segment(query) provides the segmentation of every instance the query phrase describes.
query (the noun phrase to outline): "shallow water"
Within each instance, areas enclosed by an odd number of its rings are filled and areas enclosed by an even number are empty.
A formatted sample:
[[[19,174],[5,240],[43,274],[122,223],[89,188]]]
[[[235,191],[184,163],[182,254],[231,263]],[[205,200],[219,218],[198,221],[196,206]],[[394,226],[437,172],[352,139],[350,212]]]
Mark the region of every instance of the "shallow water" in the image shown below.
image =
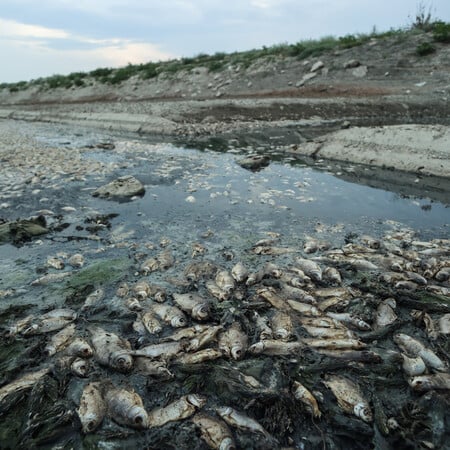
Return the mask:
[[[279,233],[281,246],[294,248],[299,256],[304,237],[311,236],[329,241],[333,247],[340,247],[356,236],[367,234],[377,238],[394,231],[413,231],[418,241],[449,237],[450,206],[437,200],[433,192],[424,190],[423,197],[414,196],[422,180],[414,181],[416,189],[411,192],[376,188],[344,180],[365,168],[322,161],[304,161],[268,148],[257,148],[254,152],[270,154],[272,163],[258,173],[245,170],[236,163],[249,149],[230,148],[226,151],[200,150],[177,143],[157,143],[146,138],[51,125],[26,125],[27,131],[45,145],[65,149],[82,149],[82,159],[104,163],[109,169],[62,184],[57,183],[35,194],[30,191],[40,186],[25,187],[22,195],[8,199],[9,206],[0,209],[0,217],[9,220],[28,217],[44,209],[53,211],[47,218],[49,225],[61,226],[55,231],[18,247],[8,244],[0,246],[0,287],[13,292],[1,299],[1,325],[5,326],[27,314],[62,306],[79,307],[89,291],[101,286],[105,291],[106,302],[101,309],[78,323],[79,331],[84,334],[89,323],[100,324],[109,330],[131,338],[130,325],[134,319],[133,313],[124,311],[114,294],[120,281],[133,282],[140,278],[138,268],[143,258],[157,254],[163,245],[172,251],[176,262],[169,270],[152,274],[150,279],[173,291],[169,278],[180,278],[184,267],[192,260],[192,243],[201,242],[206,248],[205,257],[228,269],[239,259],[254,271],[264,262],[275,260],[279,264],[290,265],[292,254],[276,257],[255,255],[249,250],[257,240],[268,237],[268,233]],[[147,394],[145,402],[148,407],[160,405],[199,386],[216,402],[225,400],[242,408],[251,400],[242,393],[231,391],[219,369],[210,364],[211,378],[205,378],[201,372],[182,373],[171,383],[152,382],[138,375],[126,376],[97,367],[93,378],[110,378]],[[121,428],[109,420],[98,434],[82,437],[77,429],[58,428],[58,435],[46,438],[49,442],[70,444],[76,448],[158,448],[181,448],[196,436],[186,423],[176,424],[142,434]],[[241,361],[232,366],[269,382],[272,378],[280,392],[285,392],[290,382],[282,377],[298,362],[263,357]],[[2,381],[11,380],[15,370],[29,369],[45,362],[45,358],[37,351],[30,356],[26,349],[43,343],[43,336],[16,341],[14,349],[20,356],[11,361],[11,347],[2,344],[0,351],[8,363],[1,366]],[[98,199],[90,196],[94,189],[116,178],[128,174],[133,175],[145,184],[146,194],[142,197],[122,202]],[[83,254],[87,262],[81,270],[65,266],[68,277],[61,282],[32,286],[31,282],[44,274],[57,272],[46,267],[47,256],[55,256],[58,252]],[[84,381],[73,377],[67,384],[63,404],[72,411],[76,407]],[[289,402],[286,410],[284,393],[278,403],[271,397],[265,407],[286,421],[299,412]],[[304,448],[319,448],[323,442],[310,420],[303,430],[295,429],[298,447],[311,438],[315,444]],[[19,435],[29,420],[24,416],[23,421],[0,429],[0,435],[14,443],[15,426]],[[240,435],[240,444],[246,448],[260,448],[261,440],[252,441],[248,436]],[[115,142],[115,150],[87,148],[100,142]],[[260,405],[252,412],[267,423],[271,418]],[[22,433],[22,442],[44,445],[40,440]],[[406,402],[409,397],[397,379],[400,386],[397,400]],[[351,431],[346,430],[339,444],[352,442]],[[18,417],[30,408],[30,401],[17,407]],[[190,448],[207,448],[197,439]],[[220,364],[232,371],[229,361]],[[375,379],[383,379],[384,375],[377,374]]]

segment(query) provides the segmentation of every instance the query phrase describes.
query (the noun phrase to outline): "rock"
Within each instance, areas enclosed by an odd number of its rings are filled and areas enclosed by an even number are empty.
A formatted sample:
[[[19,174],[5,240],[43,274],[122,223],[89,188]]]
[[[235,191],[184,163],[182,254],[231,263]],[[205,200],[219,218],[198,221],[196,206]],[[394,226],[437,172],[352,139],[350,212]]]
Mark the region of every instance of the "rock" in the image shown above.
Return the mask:
[[[312,73],[305,74],[302,79],[298,82],[296,83],[296,87],[300,87],[304,85],[306,81],[307,81],[317,76],[317,72],[310,72]]]
[[[246,169],[253,171],[258,171],[266,167],[270,164],[270,158],[267,156],[254,155],[249,157],[242,159],[236,162],[243,168]]]
[[[319,62],[314,63],[310,70],[311,72],[315,72],[324,67],[324,63],[321,61],[317,61]]]
[[[362,78],[366,76],[368,71],[368,70],[367,66],[359,66],[353,70],[352,73],[353,76],[358,78]]]
[[[143,184],[133,176],[130,175],[128,176],[121,177],[103,186],[102,186],[92,193],[93,197],[108,198],[123,198],[132,197],[138,195],[142,195],[146,192]]]
[[[14,222],[8,222],[0,224],[0,244],[11,242],[17,245],[30,240],[34,237],[49,233],[46,222],[45,217],[41,215],[37,217],[29,219],[21,219]]]
[[[355,68],[360,66],[362,64],[357,60],[353,59],[344,63],[344,66],[343,64],[344,69]]]

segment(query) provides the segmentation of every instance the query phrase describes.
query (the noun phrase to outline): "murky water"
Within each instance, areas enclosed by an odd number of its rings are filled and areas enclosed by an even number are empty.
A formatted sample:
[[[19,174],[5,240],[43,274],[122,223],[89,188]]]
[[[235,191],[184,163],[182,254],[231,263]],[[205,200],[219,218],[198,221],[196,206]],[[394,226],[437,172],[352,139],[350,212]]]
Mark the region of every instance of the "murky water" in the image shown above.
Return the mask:
[[[450,233],[450,207],[435,192],[424,189],[422,198],[413,195],[420,187],[421,180],[412,180],[416,187],[411,192],[376,188],[345,180],[363,169],[344,164],[331,164],[324,161],[306,162],[281,153],[275,149],[257,148],[258,153],[267,153],[273,159],[269,166],[255,173],[244,169],[237,162],[249,149],[230,148],[226,151],[198,150],[180,144],[156,143],[144,138],[58,126],[28,125],[28,132],[45,145],[71,150],[80,148],[84,159],[109,165],[109,173],[92,174],[61,185],[56,184],[34,193],[37,185],[26,187],[22,194],[8,199],[8,206],[0,209],[0,218],[10,220],[32,216],[43,210],[52,211],[46,218],[55,231],[18,247],[8,244],[0,246],[0,281],[2,291],[12,291],[1,300],[1,325],[5,326],[29,313],[38,314],[44,309],[65,306],[77,308],[94,288],[102,287],[108,300],[100,309],[84,319],[79,326],[84,334],[90,322],[133,339],[130,327],[135,313],[124,311],[115,293],[121,281],[132,283],[142,276],[137,272],[143,259],[160,251],[162,246],[174,253],[175,265],[164,272],[153,273],[150,279],[173,291],[172,279],[180,279],[183,269],[192,259],[192,243],[200,242],[206,249],[205,257],[228,269],[239,259],[254,271],[264,262],[276,260],[279,265],[290,265],[292,254],[276,257],[255,255],[250,250],[255,241],[279,234],[281,246],[295,249],[300,255],[302,243],[309,236],[326,240],[336,249],[360,235],[370,235],[377,239],[387,233],[407,229],[417,240],[446,239]],[[49,407],[41,414],[60,419],[60,425],[52,432],[47,425],[31,426],[31,412],[36,410],[35,402],[45,388],[37,386],[30,397],[5,415],[12,425],[0,429],[0,442],[9,442],[4,448],[32,444],[42,448],[116,448],[181,448],[195,436],[188,424],[171,425],[160,430],[138,435],[109,421],[99,433],[84,437],[71,425],[77,421]],[[192,392],[197,387],[214,392],[215,384],[223,373],[211,366],[211,379],[202,382],[200,369],[188,374],[181,372],[173,383],[152,382],[139,375],[122,376],[98,367],[90,379],[110,378],[148,394],[147,404],[159,405],[181,393]],[[2,345],[1,382],[11,381],[18,370],[25,372],[47,361],[35,346],[41,345],[45,337],[37,336]],[[93,189],[127,173],[133,175],[145,184],[146,194],[142,197],[122,202],[98,199],[91,196]],[[238,362],[232,367],[228,362],[221,364],[229,370],[239,369],[255,376],[275,379],[277,387],[285,392],[289,382],[280,380],[290,364],[269,357]],[[56,283],[30,285],[33,281],[46,274],[56,272],[46,266],[47,258],[62,252],[68,256],[77,253],[85,255],[86,263],[82,269],[65,268],[68,278]],[[75,410],[84,383],[79,378],[65,379],[67,394],[62,401],[53,384],[47,395],[56,397],[62,410]],[[304,432],[287,422],[284,427],[295,429],[296,448],[320,448],[323,430],[313,432],[314,424],[310,421]],[[282,411],[282,400],[276,401],[269,395],[257,408],[258,415],[268,423],[269,415],[263,412],[263,406],[274,405],[271,411],[287,421],[294,410]],[[242,408],[252,400],[242,392],[233,392],[221,385],[214,401],[226,399]],[[271,448],[259,439],[255,443],[245,434],[239,435],[242,448]],[[100,142],[114,142],[115,150],[91,148]],[[351,426],[340,437],[340,445],[351,441]],[[206,448],[198,438],[190,448]],[[19,418],[13,421],[15,411]]]

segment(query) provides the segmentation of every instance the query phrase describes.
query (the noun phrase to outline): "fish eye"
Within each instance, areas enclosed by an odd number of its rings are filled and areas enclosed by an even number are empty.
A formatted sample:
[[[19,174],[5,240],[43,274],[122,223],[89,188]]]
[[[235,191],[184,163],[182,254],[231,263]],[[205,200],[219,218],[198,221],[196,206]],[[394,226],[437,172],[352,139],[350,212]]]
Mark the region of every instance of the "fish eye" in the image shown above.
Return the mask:
[[[95,421],[90,421],[89,423],[88,421],[87,427],[88,431],[90,431],[94,430],[96,423],[95,425]]]
[[[135,423],[138,424],[142,424],[143,422],[144,421],[142,416],[136,416],[134,420]]]

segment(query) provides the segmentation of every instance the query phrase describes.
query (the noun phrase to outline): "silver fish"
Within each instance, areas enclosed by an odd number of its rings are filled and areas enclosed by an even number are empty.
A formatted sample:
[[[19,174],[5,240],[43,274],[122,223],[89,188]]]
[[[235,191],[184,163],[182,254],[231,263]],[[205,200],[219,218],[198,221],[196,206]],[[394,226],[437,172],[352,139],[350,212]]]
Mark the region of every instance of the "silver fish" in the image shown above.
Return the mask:
[[[164,407],[157,408],[149,412],[148,416],[149,420],[149,427],[159,427],[171,422],[185,419],[195,414],[197,410],[203,407],[206,403],[206,398],[196,394],[191,394],[181,397],[181,398],[170,403]]]
[[[396,302],[394,298],[389,298],[381,302],[378,307],[376,312],[375,319],[375,324],[377,328],[382,328],[389,325],[393,323],[397,320],[397,316],[394,311],[396,307]]]
[[[295,260],[297,265],[303,272],[314,280],[317,281],[321,281],[322,279],[322,270],[319,265],[315,262],[308,259],[300,258],[296,258]]]
[[[403,362],[402,366],[403,370],[406,375],[413,376],[422,375],[426,370],[426,366],[423,360],[420,356],[413,358],[411,358],[406,355],[402,353]]]
[[[81,308],[81,311],[87,310],[98,305],[103,299],[105,294],[103,289],[99,288],[100,289],[97,289],[87,296],[85,301]]]
[[[193,282],[198,281],[203,278],[210,278],[215,277],[218,270],[217,266],[213,262],[206,260],[198,262],[194,262],[190,264],[185,268],[184,273],[185,278],[189,281]]]
[[[300,342],[295,341],[291,342],[287,342],[276,340],[267,339],[258,342],[254,344],[249,347],[249,352],[255,354],[280,355],[290,355],[306,347]]]
[[[204,414],[198,413],[190,420],[200,429],[202,439],[213,449],[220,450],[236,450],[236,446],[234,442],[232,434],[227,425],[222,421]]]
[[[373,416],[368,402],[362,395],[358,385],[346,378],[334,375],[329,375],[324,384],[331,389],[336,398],[341,409],[348,414],[352,414],[360,418],[366,422],[372,422]]]
[[[80,268],[84,266],[85,260],[84,256],[80,254],[73,254],[68,260],[68,264],[75,268]]]
[[[360,318],[352,314],[348,313],[335,313],[329,312],[325,314],[335,320],[339,321],[358,329],[363,331],[367,331],[371,330],[371,326],[366,322]]]
[[[174,293],[173,296],[174,302],[184,311],[190,314],[194,319],[199,320],[205,320],[209,317],[210,313],[210,302],[202,297],[196,293],[190,293],[182,294]]]
[[[126,389],[111,387],[113,388],[106,389],[104,398],[107,406],[107,412],[110,417],[119,424],[129,426],[138,429],[144,429],[148,427],[148,415],[144,407],[141,397],[135,391]]]
[[[228,271],[224,270],[219,270],[221,271],[218,271],[215,278],[215,282],[219,288],[225,291],[226,292],[231,292],[234,290],[235,286],[235,281],[234,279]]]
[[[248,345],[248,338],[246,334],[242,331],[240,326],[238,322],[234,322],[228,329],[222,332],[219,336],[219,349],[226,355],[236,360],[242,359],[246,352]]]
[[[229,299],[231,295],[231,292],[227,291],[225,291],[218,286],[214,281],[210,280],[208,280],[205,284],[205,286],[210,294],[212,295],[220,301],[224,301]]]
[[[166,362],[162,361],[152,360],[146,357],[135,357],[135,370],[140,373],[144,375],[153,376],[161,380],[166,380],[173,379],[174,375],[166,366]]]
[[[106,405],[103,399],[103,388],[100,382],[91,382],[85,386],[81,395],[80,402],[78,409],[76,410],[81,422],[83,431],[85,433],[92,433],[101,424],[106,414]]]
[[[272,330],[268,324],[268,320],[266,317],[260,316],[255,310],[253,313],[253,319],[255,320],[256,326],[259,332],[259,336],[260,340],[271,339],[273,338],[273,334]]]
[[[188,353],[182,354],[175,359],[175,362],[179,364],[185,365],[202,363],[203,362],[217,359],[222,357],[223,353],[219,350],[211,348],[207,348],[193,353]]]
[[[45,356],[51,356],[65,348],[69,344],[75,333],[75,324],[70,324],[51,337],[50,341],[44,349]]]
[[[231,271],[231,274],[235,281],[239,283],[245,282],[248,276],[248,271],[245,267],[242,262],[237,262],[233,267]]]
[[[294,381],[293,386],[293,394],[296,399],[302,402],[305,406],[307,410],[313,417],[317,418],[321,418],[321,413],[316,399],[308,389],[304,385],[297,381]]]
[[[412,389],[419,392],[422,392],[430,390],[450,390],[450,373],[438,373],[440,374],[435,374],[418,376],[411,378],[408,382]]]
[[[162,331],[162,327],[160,323],[154,313],[150,311],[143,313],[140,317],[143,324],[145,328],[151,335],[160,333]]]
[[[318,308],[310,304],[304,303],[294,300],[287,300],[287,304],[295,311],[299,312],[304,315],[316,317],[320,316],[321,314],[318,309]]]
[[[186,317],[182,311],[177,307],[165,304],[159,304],[155,303],[151,305],[151,310],[162,320],[170,325],[175,328],[180,327],[184,327],[187,323]]]
[[[294,331],[294,325],[290,315],[282,311],[275,311],[271,319],[271,326],[275,339],[286,340],[290,340],[293,335]]]
[[[332,267],[326,267],[323,272],[323,276],[324,280],[325,280],[332,284],[336,284],[338,285],[342,284],[342,278],[340,273],[336,268]]]
[[[169,358],[183,351],[186,347],[186,341],[176,341],[174,342],[168,342],[156,344],[152,344],[141,348],[137,350],[130,350],[130,354],[134,356],[142,356],[150,358],[158,358],[160,357]]]
[[[95,356],[99,363],[105,366],[108,366],[122,372],[127,372],[131,370],[133,365],[133,359],[130,354],[131,346],[127,340],[121,338],[114,333],[108,332],[99,327],[90,327],[89,330],[92,342],[95,352]]]
[[[54,257],[49,257],[47,260],[47,266],[55,269],[60,270],[64,269],[65,265],[62,259]]]
[[[223,406],[215,409],[217,413],[227,424],[240,429],[252,432],[262,433],[267,439],[271,439],[270,434],[264,429],[260,423],[255,420],[231,407],[227,406]]]

